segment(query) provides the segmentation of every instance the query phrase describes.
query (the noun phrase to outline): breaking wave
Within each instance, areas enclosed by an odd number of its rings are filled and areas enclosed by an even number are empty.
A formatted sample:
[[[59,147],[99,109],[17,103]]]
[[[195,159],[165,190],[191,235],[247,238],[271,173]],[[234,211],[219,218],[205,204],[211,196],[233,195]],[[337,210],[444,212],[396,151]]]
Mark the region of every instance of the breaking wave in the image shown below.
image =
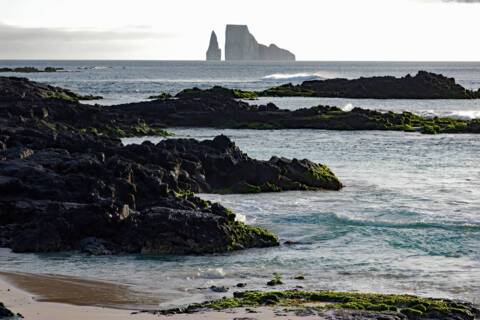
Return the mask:
[[[353,108],[354,110],[354,105],[351,103],[347,103],[347,104],[339,108],[343,111],[348,112],[352,110]]]
[[[262,78],[263,81],[299,81],[318,80],[322,80],[327,79],[321,75],[317,73],[295,73],[291,74],[287,73],[276,73],[274,74],[268,75]]]
[[[281,220],[286,220],[290,223],[299,223],[316,224],[336,226],[363,227],[399,229],[437,229],[453,231],[459,231],[463,232],[467,231],[472,232],[480,232],[480,224],[462,222],[464,223],[443,222],[445,223],[437,222],[419,221],[405,222],[383,221],[379,220],[361,219],[352,218],[332,213],[325,213],[323,214],[298,215],[294,217],[281,218]]]
[[[447,117],[462,120],[467,120],[476,119],[480,118],[480,110],[461,110],[455,111],[437,112],[433,110],[424,110],[426,111],[421,111],[417,113],[420,115],[428,118],[441,117]]]

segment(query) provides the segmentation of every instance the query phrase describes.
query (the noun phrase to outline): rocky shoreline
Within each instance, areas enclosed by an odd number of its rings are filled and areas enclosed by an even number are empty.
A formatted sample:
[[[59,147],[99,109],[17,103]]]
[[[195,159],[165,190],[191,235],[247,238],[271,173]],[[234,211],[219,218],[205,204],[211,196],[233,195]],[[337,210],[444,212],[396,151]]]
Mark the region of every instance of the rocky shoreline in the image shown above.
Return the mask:
[[[78,250],[92,254],[136,253],[151,254],[171,253],[182,254],[195,254],[221,252],[256,247],[275,246],[279,244],[276,236],[261,228],[249,226],[237,221],[234,213],[219,204],[207,202],[194,196],[195,192],[249,193],[291,190],[339,190],[343,185],[326,166],[305,160],[292,160],[274,157],[268,161],[253,160],[240,150],[226,136],[219,136],[212,140],[200,142],[192,139],[173,139],[154,144],[146,142],[141,145],[123,146],[118,137],[164,134],[163,130],[157,131],[140,120],[141,112],[136,116],[120,117],[121,113],[110,108],[80,104],[68,90],[37,84],[24,79],[2,78],[0,84],[0,246],[12,248],[16,252],[43,252]],[[140,122],[144,124],[141,130],[137,128]]]
[[[432,319],[439,320],[473,320],[480,317],[480,309],[470,303],[445,299],[435,299],[406,295],[395,295],[322,291],[314,291],[310,292],[297,290],[287,290],[285,291],[251,291],[235,292],[232,297],[191,305],[181,308],[143,312],[164,315],[196,313],[207,310],[228,310],[238,308],[282,307],[284,312],[293,312],[298,315],[319,317],[321,319],[349,319],[396,320],[418,320],[423,319],[428,320]]]
[[[334,79],[306,81],[299,85],[287,84],[271,88],[257,94],[263,96],[290,97],[288,96],[321,97],[346,98],[369,99],[480,99],[480,89],[476,91],[466,89],[460,85],[456,83],[455,79],[446,77],[442,75],[423,71],[419,71],[415,76],[407,75],[401,78],[396,78],[391,76],[375,77],[364,77],[352,80],[346,79]]]
[[[155,144],[148,142],[138,145],[122,145],[120,137],[155,135],[168,136],[168,126],[194,126],[261,129],[306,128],[343,130],[397,130],[427,133],[480,133],[480,122],[438,118],[428,119],[409,113],[383,113],[359,108],[346,112],[334,107],[319,106],[295,111],[281,110],[274,105],[252,106],[240,100],[251,95],[247,92],[216,87],[208,90],[191,89],[183,91],[172,98],[163,97],[154,101],[107,107],[80,104],[80,96],[68,90],[36,83],[26,79],[0,77],[0,247],[10,247],[14,252],[50,252],[75,250],[94,255],[126,253],[155,254],[205,254],[279,245],[279,239],[268,230],[239,222],[233,212],[219,204],[203,200],[195,196],[195,192],[249,193],[291,190],[340,190],[343,185],[327,166],[304,160],[273,157],[267,161],[254,160],[241,151],[228,137],[218,136],[211,140],[167,139]],[[415,319],[472,320],[479,317],[479,310],[472,304],[441,299],[429,299],[410,296],[328,292],[291,291],[235,293],[233,297],[168,311],[158,311],[157,314],[223,310],[231,308],[274,306],[293,308],[307,314],[334,319]],[[10,315],[4,306],[0,304],[0,312]]]
[[[425,134],[448,133],[480,133],[480,119],[466,120],[447,118],[427,118],[408,112],[397,113],[355,108],[350,111],[344,111],[338,107],[324,106],[317,106],[293,111],[280,109],[272,103],[265,105],[252,105],[241,100],[255,98],[255,92],[249,92],[216,87],[205,90],[195,88],[182,91],[173,98],[164,98],[151,101],[127,104],[116,106],[106,107],[109,113],[116,114],[116,118],[130,119],[141,114],[143,120],[151,126],[164,127],[208,127],[242,129],[314,129],[337,130],[379,130],[417,132]]]

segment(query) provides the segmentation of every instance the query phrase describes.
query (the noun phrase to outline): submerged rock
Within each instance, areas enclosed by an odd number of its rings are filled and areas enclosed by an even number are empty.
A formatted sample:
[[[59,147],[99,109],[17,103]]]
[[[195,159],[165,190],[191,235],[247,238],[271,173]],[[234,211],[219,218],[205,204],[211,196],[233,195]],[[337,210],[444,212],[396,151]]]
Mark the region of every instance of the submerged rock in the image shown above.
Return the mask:
[[[258,43],[254,37],[249,31],[247,25],[227,25],[226,28],[225,56],[225,60],[275,60],[294,61],[296,56],[287,50],[280,48],[274,44],[267,46]]]
[[[211,286],[210,289],[211,291],[219,293],[225,293],[229,291],[229,288],[225,286]]]

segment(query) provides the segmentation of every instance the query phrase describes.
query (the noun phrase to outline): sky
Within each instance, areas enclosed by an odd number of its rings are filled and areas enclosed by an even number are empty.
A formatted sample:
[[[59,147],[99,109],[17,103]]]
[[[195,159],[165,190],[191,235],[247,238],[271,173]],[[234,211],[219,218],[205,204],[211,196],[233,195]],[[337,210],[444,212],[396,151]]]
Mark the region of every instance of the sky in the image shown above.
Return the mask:
[[[0,59],[117,59],[160,60],[204,60],[211,30],[216,32],[223,50],[225,24],[247,24],[251,32],[261,44],[274,43],[296,54],[297,60],[380,61],[480,61],[480,0],[240,0],[22,0],[0,0]]]

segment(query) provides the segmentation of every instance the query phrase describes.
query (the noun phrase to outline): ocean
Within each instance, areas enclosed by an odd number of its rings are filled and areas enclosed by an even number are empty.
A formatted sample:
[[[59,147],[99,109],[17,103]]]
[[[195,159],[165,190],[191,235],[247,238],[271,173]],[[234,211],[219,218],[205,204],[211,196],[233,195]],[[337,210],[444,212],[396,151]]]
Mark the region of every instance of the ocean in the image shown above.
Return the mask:
[[[44,254],[13,254],[7,249],[0,249],[0,270],[68,275],[120,282],[131,285],[134,290],[146,292],[161,298],[163,307],[220,297],[222,293],[213,293],[207,288],[213,285],[235,286],[239,282],[247,283],[246,289],[264,289],[273,272],[281,274],[285,284],[277,289],[294,288],[340,290],[391,293],[407,293],[436,297],[458,298],[480,303],[480,138],[476,135],[423,135],[415,133],[371,131],[348,132],[317,130],[229,130],[198,128],[171,128],[175,138],[209,139],[221,133],[232,138],[240,148],[254,158],[267,159],[274,155],[311,160],[327,164],[346,186],[342,191],[269,193],[246,195],[230,195],[200,194],[202,198],[220,202],[233,210],[249,223],[266,227],[278,234],[281,240],[296,241],[296,245],[203,256],[132,256],[92,257],[76,253]],[[65,73],[12,74],[64,87],[86,94],[102,95],[106,99],[98,103],[113,104],[144,100],[147,96],[165,91],[173,93],[194,86],[205,88],[215,85],[256,90],[280,84],[311,79],[381,75],[401,76],[423,70],[437,72],[456,78],[459,83],[474,90],[480,87],[480,63],[333,62],[257,63],[134,61],[0,61],[0,66],[65,67]],[[320,104],[336,105],[345,108],[360,107],[384,110],[407,110],[428,116],[443,115],[464,118],[480,118],[480,100],[376,100],[305,98],[263,98],[254,104],[272,101],[281,107],[292,109]],[[145,140],[157,141],[161,138],[146,137],[125,139],[124,143],[140,143]],[[305,275],[305,281],[293,280],[299,274]]]

